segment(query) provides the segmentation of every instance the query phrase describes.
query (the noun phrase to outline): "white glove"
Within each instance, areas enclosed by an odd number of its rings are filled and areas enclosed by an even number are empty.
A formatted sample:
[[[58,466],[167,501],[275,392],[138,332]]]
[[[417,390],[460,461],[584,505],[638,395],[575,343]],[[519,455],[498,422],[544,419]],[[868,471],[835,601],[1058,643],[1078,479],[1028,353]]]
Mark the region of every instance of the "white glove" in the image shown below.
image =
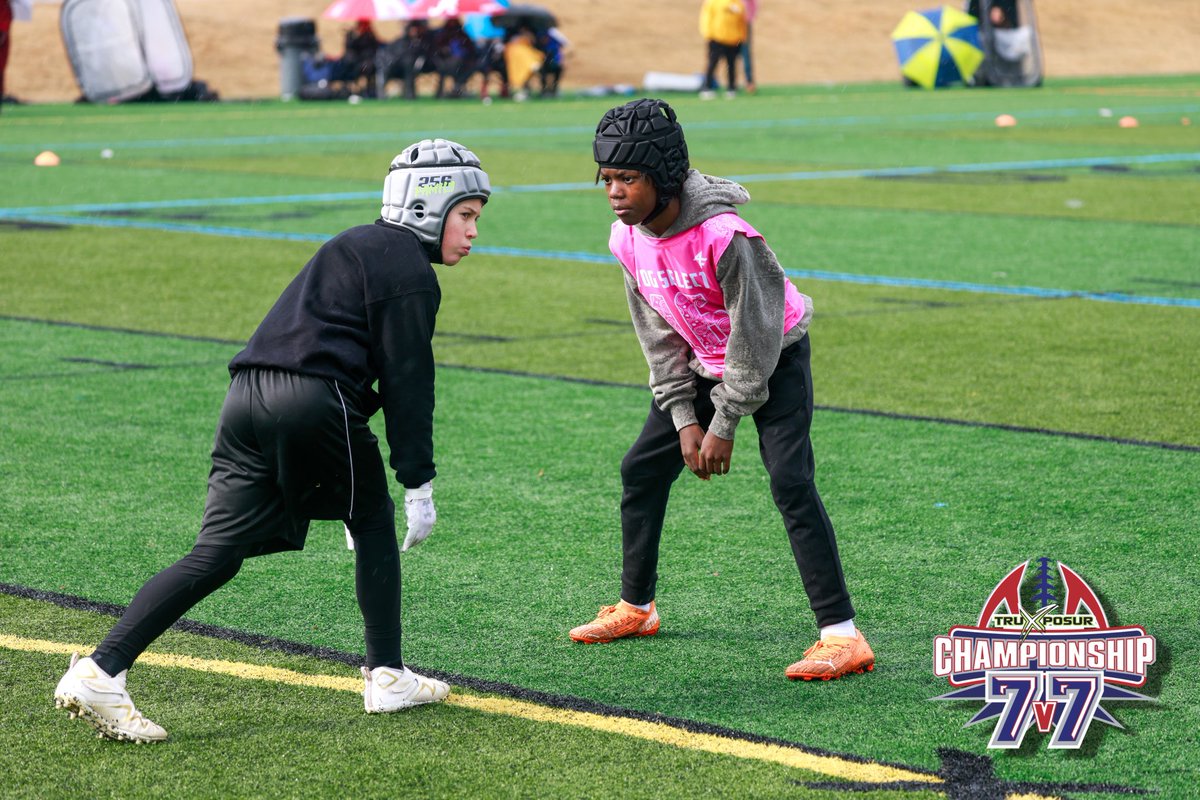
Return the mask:
[[[348,526],[344,524],[344,529],[347,549],[352,551],[355,549],[354,545],[354,541],[352,535]]]
[[[405,506],[408,528],[401,550],[403,552],[425,540],[429,535],[436,520],[436,513],[432,497],[433,490],[431,482],[427,482],[417,489],[405,489]]]

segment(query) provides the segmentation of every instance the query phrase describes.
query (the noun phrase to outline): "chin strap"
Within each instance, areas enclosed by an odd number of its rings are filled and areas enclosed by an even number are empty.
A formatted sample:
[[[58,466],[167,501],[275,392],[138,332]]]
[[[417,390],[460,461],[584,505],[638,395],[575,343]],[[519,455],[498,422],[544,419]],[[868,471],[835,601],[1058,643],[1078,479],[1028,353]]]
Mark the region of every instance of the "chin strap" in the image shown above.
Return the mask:
[[[649,223],[662,213],[670,203],[674,196],[665,196],[660,192],[654,210],[639,224],[644,225]]]

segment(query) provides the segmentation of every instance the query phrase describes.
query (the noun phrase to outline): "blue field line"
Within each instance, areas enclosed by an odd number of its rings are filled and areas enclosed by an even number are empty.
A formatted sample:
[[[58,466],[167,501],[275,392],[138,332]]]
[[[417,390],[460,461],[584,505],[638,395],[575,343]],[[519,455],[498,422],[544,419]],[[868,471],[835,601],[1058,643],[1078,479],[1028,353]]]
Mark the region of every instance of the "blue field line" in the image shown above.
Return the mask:
[[[1132,295],[1123,293],[1057,289],[1025,286],[1008,286],[967,282],[884,276],[813,270],[784,269],[789,277],[858,284],[957,291],[976,293],[1010,295],[1048,299],[1077,299],[1128,304],[1200,308],[1200,298],[1178,298]]]
[[[315,203],[354,201],[370,199],[381,200],[381,190],[366,192],[314,193],[306,194],[214,198],[196,198],[152,201],[140,201],[105,203],[96,203],[0,209],[0,218],[31,218],[35,215],[52,214],[101,213],[121,212],[135,210],[150,210],[207,207],[234,207],[258,205],[285,204],[289,205]]]
[[[1031,297],[1046,299],[1078,299],[1140,305],[1200,308],[1200,298],[1175,298],[1024,286],[1012,286],[877,275],[868,275],[820,270],[785,269],[785,273],[790,277],[836,282]],[[88,225],[98,227],[152,230],[228,237],[300,242],[322,243],[331,238],[333,234],[276,232],[226,226],[211,226],[101,217],[81,218],[46,214],[21,217],[26,221],[60,225]],[[473,252],[480,255],[600,264],[613,264],[611,254],[575,251],[545,250],[480,245],[473,248]]]
[[[936,166],[928,165],[905,167],[864,168],[835,170],[814,170],[779,173],[764,173],[723,176],[741,184],[768,182],[852,179],[875,177],[906,177],[950,173],[968,173],[1043,170],[1115,165],[1175,163],[1182,162],[1200,162],[1200,152],[1119,156],[1104,156],[1018,161],[971,163]],[[502,188],[505,192],[544,192],[573,191],[594,188],[594,182],[570,182],[564,183],[518,185]]]
[[[955,164],[938,166],[887,167],[883,168],[822,171],[818,170],[767,174],[731,175],[727,179],[740,183],[841,179],[871,177],[903,177],[951,173],[1005,172],[1075,168],[1095,166],[1189,162],[1200,162],[1200,152],[1188,153],[1154,154],[1123,156],[1108,156]]]
[[[158,221],[99,217],[77,217],[49,214],[33,214],[18,217],[22,221],[52,225],[134,229],[171,232],[239,238],[262,239],[283,241],[324,242],[331,238],[331,234],[315,233],[297,233],[270,231],[224,226],[198,225]],[[4,218],[4,214],[0,212],[0,219]]]
[[[539,250],[511,247],[474,246],[471,252],[483,255],[491,255],[520,258],[548,259],[586,263],[607,264],[616,264],[613,256],[609,253],[592,253],[577,251],[563,251]]]
[[[72,142],[66,141],[32,144],[0,144],[0,153],[24,153],[35,150],[73,151],[111,149],[115,151],[128,150],[227,147],[313,143],[393,142],[400,143],[437,136],[471,141],[553,135],[592,136],[595,126],[587,125],[533,127],[392,130],[384,132],[344,132],[325,134],[259,135],[207,138]],[[775,128],[833,127],[903,123],[992,122],[995,111],[971,111],[897,115],[847,115],[828,117],[806,117],[697,121],[688,123],[688,129],[715,131]],[[1019,119],[1042,119],[1096,117],[1099,113],[1095,106],[1083,108],[1034,109],[1008,111]],[[1200,113],[1200,102],[1182,102],[1172,104],[1111,109],[1116,116],[1125,113],[1152,114]]]
[[[938,174],[1042,170],[1116,165],[1200,162],[1200,152],[1133,155],[1120,155],[1038,160],[973,163],[836,170],[816,170],[776,173],[733,175],[728,178],[739,183],[852,179],[871,177],[903,177]],[[32,218],[36,215],[53,214],[97,213],[199,207],[234,207],[255,205],[325,203],[381,199],[381,192],[374,191],[312,193],[289,195],[182,199],[6,208],[0,208],[0,218]],[[559,183],[517,185],[493,188],[494,192],[537,193],[588,190],[595,188],[594,182],[565,182]]]

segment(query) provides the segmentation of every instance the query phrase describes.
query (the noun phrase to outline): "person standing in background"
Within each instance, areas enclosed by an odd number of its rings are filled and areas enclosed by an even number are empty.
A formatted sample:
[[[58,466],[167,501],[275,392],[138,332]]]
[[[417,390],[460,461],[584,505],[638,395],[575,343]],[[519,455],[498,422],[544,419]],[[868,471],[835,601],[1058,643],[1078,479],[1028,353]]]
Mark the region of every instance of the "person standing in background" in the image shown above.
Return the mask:
[[[14,19],[24,21],[30,20],[32,16],[31,0],[0,0],[0,109],[2,109],[3,103],[7,97],[5,93],[5,73],[10,51],[11,25]]]
[[[708,42],[708,58],[705,79],[700,95],[701,99],[713,99],[717,85],[715,74],[719,61],[725,61],[727,77],[726,99],[731,99],[736,96],[737,59],[746,38],[747,28],[746,8],[743,0],[705,0],[701,9],[699,26],[701,35]]]
[[[742,0],[746,10],[746,36],[742,46],[743,67],[747,93],[755,94],[757,88],[754,74],[752,48],[753,30],[753,24],[756,18],[758,9],[758,0]]]

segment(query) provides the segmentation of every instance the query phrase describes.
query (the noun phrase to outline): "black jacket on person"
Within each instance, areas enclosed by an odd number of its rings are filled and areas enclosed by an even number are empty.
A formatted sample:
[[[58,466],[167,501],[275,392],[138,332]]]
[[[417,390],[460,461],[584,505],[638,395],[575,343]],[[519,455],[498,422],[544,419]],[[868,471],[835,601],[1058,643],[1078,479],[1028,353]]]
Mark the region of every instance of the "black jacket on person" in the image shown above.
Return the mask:
[[[434,362],[431,342],[442,294],[427,252],[412,232],[381,221],[348,229],[325,243],[283,292],[242,351],[229,364],[230,373],[252,367],[282,370],[336,381],[368,417],[381,407],[384,411],[391,464],[400,483],[412,489],[435,477],[433,458]],[[370,388],[377,380],[378,394]]]

